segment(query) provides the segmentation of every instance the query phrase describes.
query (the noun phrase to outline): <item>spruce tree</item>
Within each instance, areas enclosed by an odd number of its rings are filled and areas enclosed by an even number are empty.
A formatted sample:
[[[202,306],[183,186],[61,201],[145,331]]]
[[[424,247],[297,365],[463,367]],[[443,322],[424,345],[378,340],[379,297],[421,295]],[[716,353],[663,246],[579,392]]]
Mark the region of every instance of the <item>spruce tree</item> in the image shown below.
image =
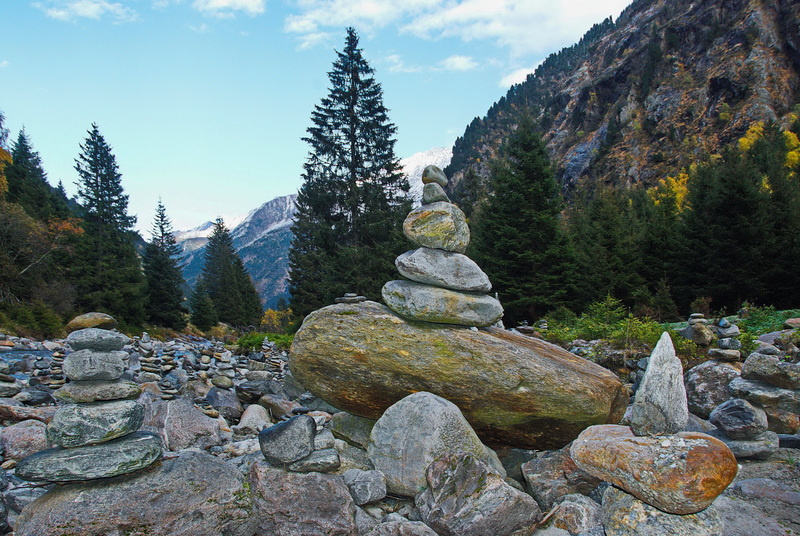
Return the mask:
[[[190,297],[191,323],[196,327],[202,331],[206,331],[216,324],[218,321],[213,303],[208,294],[202,279],[199,279]]]
[[[232,238],[222,219],[218,217],[204,252],[205,261],[201,277],[208,295],[212,302],[219,321],[238,326],[257,324],[261,315],[261,306],[252,281],[234,247]]]
[[[373,77],[374,72],[362,55],[354,28],[348,28],[344,51],[338,53],[329,76],[331,86],[328,94],[313,111],[307,137],[303,138],[311,147],[304,169],[304,183],[298,194],[296,216],[290,253],[290,289],[292,309],[301,316],[331,302],[345,292],[356,292],[378,300],[382,285],[394,276],[394,258],[407,247],[400,226],[411,205],[405,195],[409,188],[394,151],[396,127],[389,120],[380,85]]]
[[[181,329],[187,324],[184,315],[182,286],[184,281],[177,259],[180,252],[173,234],[171,222],[166,214],[165,208],[159,198],[151,234],[151,241],[146,247],[142,261],[146,283],[147,305],[147,315],[148,321],[155,325],[167,327],[174,329]]]
[[[53,218],[64,218],[71,215],[66,203],[49,184],[38,153],[33,147],[29,137],[23,128],[11,148],[11,162],[4,168],[8,187],[7,201],[19,204],[32,217],[39,220],[45,220]]]
[[[78,195],[85,232],[76,249],[76,259],[72,268],[77,288],[77,303],[84,311],[97,310],[106,312],[126,323],[137,325],[143,322],[145,317],[144,306],[145,301],[144,282],[139,261],[132,240],[132,227],[136,220],[135,216],[128,216],[128,197],[124,192],[115,157],[95,123],[81,147],[81,152],[76,160],[75,168],[79,175]]]
[[[490,188],[491,192],[476,221],[472,224],[471,254],[488,275],[504,307],[504,321],[511,326],[524,320],[532,321],[556,307],[569,304],[574,294],[574,260],[571,248],[560,227],[560,213],[563,207],[563,202],[541,137],[535,133],[532,119],[524,117],[506,144],[504,157],[492,164]]]

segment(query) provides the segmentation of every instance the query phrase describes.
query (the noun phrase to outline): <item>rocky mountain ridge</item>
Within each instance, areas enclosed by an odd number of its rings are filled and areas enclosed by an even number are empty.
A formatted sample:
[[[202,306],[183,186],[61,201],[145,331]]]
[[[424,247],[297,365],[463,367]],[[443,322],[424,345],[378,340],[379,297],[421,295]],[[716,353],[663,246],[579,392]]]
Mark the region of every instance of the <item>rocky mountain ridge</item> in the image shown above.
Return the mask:
[[[636,0],[613,23],[610,18],[592,28],[579,43],[550,56],[525,82],[514,86],[481,118],[474,119],[454,145],[452,163],[445,171],[451,179],[449,193],[458,200],[463,178],[470,167],[483,179],[489,176],[488,162],[495,157],[522,113],[532,113],[546,142],[559,180],[566,192],[581,184],[650,185],[679,170],[704,154],[713,153],[744,134],[750,125],[760,120],[786,123],[800,97],[800,3],[782,0],[689,1]]]

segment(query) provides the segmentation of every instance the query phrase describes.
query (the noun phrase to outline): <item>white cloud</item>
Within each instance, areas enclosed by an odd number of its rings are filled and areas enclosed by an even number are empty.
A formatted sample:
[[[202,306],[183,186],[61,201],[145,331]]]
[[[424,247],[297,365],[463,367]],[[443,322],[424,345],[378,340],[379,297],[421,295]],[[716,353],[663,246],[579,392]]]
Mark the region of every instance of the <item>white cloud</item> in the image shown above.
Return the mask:
[[[210,30],[209,26],[205,23],[203,23],[199,26],[195,26],[191,25],[190,24],[189,29],[197,33],[202,34],[208,33]]]
[[[50,0],[45,3],[35,1],[34,6],[44,12],[46,16],[62,21],[73,22],[81,18],[88,18],[98,20],[107,16],[113,19],[115,23],[133,22],[139,17],[135,11],[119,2],[111,2],[104,0]]]
[[[526,80],[527,75],[533,73],[542,62],[541,61],[530,67],[525,67],[517,69],[513,71],[501,79],[499,83],[499,87],[507,88],[512,85],[520,83]]]
[[[250,16],[262,15],[265,11],[266,0],[196,0],[192,3],[194,8],[206,14],[222,18],[234,16],[236,12],[242,12]]]
[[[394,73],[410,73],[421,72],[422,68],[418,66],[412,66],[406,65],[400,55],[396,54],[386,56],[385,60],[389,65],[389,72]]]
[[[475,69],[478,65],[476,61],[472,57],[460,55],[454,55],[447,58],[440,63],[442,69],[449,71],[467,71]]]

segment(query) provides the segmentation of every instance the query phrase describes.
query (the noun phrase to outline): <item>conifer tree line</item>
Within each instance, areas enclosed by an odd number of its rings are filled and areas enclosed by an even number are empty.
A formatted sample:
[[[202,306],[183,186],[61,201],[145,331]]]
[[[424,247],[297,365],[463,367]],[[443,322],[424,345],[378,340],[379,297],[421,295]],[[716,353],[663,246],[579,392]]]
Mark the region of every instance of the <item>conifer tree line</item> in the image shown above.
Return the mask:
[[[474,236],[468,253],[486,270],[504,306],[507,326],[536,319],[562,306],[578,312],[608,296],[621,300],[636,314],[664,321],[677,319],[710,300],[711,309],[735,313],[744,302],[787,308],[800,305],[800,174],[800,122],[796,118],[791,127],[783,132],[776,124],[754,124],[743,138],[715,155],[709,155],[651,188],[640,186],[620,190],[602,186],[577,192],[576,199],[565,209],[542,142],[529,118],[524,117],[492,168],[487,193],[465,199]]]
[[[183,295],[184,281],[178,261],[179,252],[165,207],[159,199],[149,241],[137,252],[138,236],[133,229],[137,218],[128,213],[128,197],[122,186],[122,177],[112,150],[96,124],[92,124],[75,160],[77,196],[69,200],[62,184],[52,188],[27,132],[23,128],[14,142],[8,143],[9,132],[4,126],[5,117],[0,111],[0,315],[43,336],[55,335],[71,316],[90,311],[101,311],[111,314],[126,326],[139,327],[146,323],[181,330],[190,318]],[[223,290],[211,304],[211,326],[219,320],[239,325],[254,322],[260,315],[260,303],[252,282],[233,249],[206,258],[207,270],[212,271],[215,263],[222,263],[231,277],[215,288]],[[229,302],[242,303],[233,313]]]

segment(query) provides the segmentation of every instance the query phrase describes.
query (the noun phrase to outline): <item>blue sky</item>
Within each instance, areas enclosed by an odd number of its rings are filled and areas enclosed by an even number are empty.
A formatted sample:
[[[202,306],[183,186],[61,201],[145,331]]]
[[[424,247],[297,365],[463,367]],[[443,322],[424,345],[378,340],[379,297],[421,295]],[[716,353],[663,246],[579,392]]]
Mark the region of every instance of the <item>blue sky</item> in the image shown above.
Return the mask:
[[[490,106],[548,55],[577,41],[590,26],[610,15],[616,18],[629,0],[390,0],[0,0],[0,104],[13,140],[23,126],[40,155],[51,185],[61,180],[70,195],[76,193],[74,162],[91,123],[97,123],[119,162],[123,187],[130,197],[129,212],[138,216],[138,229],[149,231],[159,195],[177,231],[220,217],[232,219],[277,196],[297,192],[309,146],[302,141],[311,111],[328,90],[327,72],[344,44],[346,26],[354,26],[360,34],[360,45],[384,91],[384,103],[398,128],[396,151],[401,158],[435,147],[450,147],[474,117],[484,115]]]

